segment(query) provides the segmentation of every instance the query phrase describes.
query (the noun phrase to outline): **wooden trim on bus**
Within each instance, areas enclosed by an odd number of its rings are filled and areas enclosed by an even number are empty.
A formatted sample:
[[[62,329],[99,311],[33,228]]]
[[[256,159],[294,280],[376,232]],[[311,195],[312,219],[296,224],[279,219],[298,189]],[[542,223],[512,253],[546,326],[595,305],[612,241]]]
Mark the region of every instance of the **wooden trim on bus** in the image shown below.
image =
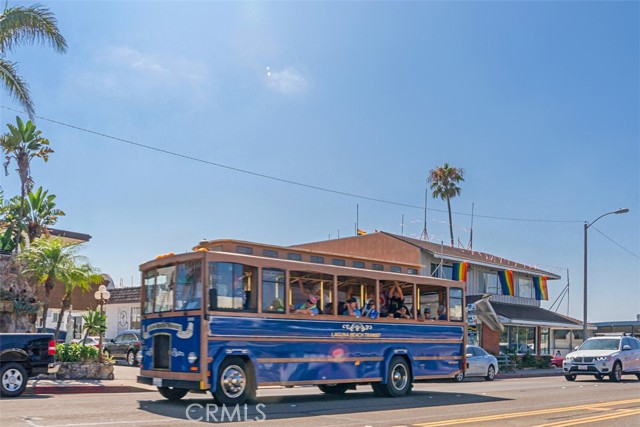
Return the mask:
[[[204,377],[206,380],[206,372],[202,373],[184,373],[174,372],[166,370],[141,370],[140,373],[141,376],[146,376],[151,377],[171,379],[188,380],[201,382]]]
[[[454,377],[456,375],[462,372],[462,370],[457,370],[453,372],[445,375],[428,375],[414,376],[413,379],[414,381],[419,380],[423,380],[444,379],[450,379]]]

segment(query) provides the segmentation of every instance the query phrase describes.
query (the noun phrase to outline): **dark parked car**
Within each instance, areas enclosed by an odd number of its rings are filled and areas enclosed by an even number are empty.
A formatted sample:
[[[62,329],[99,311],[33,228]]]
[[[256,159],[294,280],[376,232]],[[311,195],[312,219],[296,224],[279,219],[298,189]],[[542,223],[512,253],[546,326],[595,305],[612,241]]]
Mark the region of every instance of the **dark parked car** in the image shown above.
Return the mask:
[[[21,333],[1,333],[0,338],[0,396],[5,397],[13,397],[18,396],[24,392],[29,378],[41,374],[57,372],[59,365],[54,362],[56,347],[53,334]]]
[[[137,361],[136,356],[141,347],[141,335],[140,330],[128,330],[120,333],[113,339],[107,342],[103,346],[103,351],[106,355],[114,357],[116,359],[125,359],[129,366],[136,366],[138,362]]]
[[[66,336],[67,332],[62,330],[58,332],[58,336],[57,343],[65,343],[66,339]],[[47,328],[44,331],[42,327],[38,327],[37,329],[37,333],[46,333],[55,334],[55,328]]]

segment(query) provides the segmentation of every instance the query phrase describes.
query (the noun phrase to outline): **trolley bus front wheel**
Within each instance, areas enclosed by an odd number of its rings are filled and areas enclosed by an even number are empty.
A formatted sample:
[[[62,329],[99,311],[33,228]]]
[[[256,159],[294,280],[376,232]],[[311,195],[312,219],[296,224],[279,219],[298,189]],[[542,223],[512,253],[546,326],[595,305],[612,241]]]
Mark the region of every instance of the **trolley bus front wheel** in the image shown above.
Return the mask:
[[[247,365],[244,359],[237,357],[228,357],[222,363],[218,371],[217,386],[213,396],[220,404],[231,405],[241,404],[247,401],[255,398],[256,388],[252,371]]]
[[[318,386],[320,390],[321,391],[326,394],[340,395],[344,394],[348,390],[349,386],[348,384],[344,384],[328,385],[324,384]]]
[[[165,398],[171,401],[177,401],[183,398],[189,391],[188,389],[175,388],[169,387],[157,387],[160,394]]]
[[[410,371],[407,362],[403,357],[396,356],[391,359],[388,371],[386,384],[378,383],[373,383],[372,386],[375,394],[379,396],[400,397],[409,393],[412,387]]]

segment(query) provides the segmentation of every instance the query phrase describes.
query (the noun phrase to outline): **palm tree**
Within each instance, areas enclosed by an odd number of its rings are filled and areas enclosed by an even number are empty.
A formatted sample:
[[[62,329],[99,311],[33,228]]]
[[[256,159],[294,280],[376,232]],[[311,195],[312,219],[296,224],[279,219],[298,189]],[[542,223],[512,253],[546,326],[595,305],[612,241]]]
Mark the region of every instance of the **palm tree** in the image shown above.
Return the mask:
[[[55,194],[48,194],[48,190],[44,190],[41,186],[34,192],[29,192],[25,201],[24,210],[24,215],[21,222],[24,223],[29,243],[40,237],[46,232],[48,227],[55,225],[59,217],[66,215],[62,210],[56,208],[55,198]],[[15,197],[10,209],[16,214],[20,213],[20,206],[18,198]]]
[[[83,324],[82,329],[85,330],[85,335],[83,339],[85,341],[89,334],[102,336],[106,331],[107,328],[106,323],[106,315],[101,313],[99,308],[94,309],[96,310],[91,310],[85,315],[83,315]]]
[[[443,163],[445,164],[430,171],[428,180],[432,191],[432,196],[447,201],[449,223],[451,242],[451,246],[454,246],[454,239],[452,221],[452,216],[450,199],[460,195],[461,189],[457,184],[463,180],[464,170],[461,168],[450,167],[448,163]]]
[[[75,281],[78,269],[76,262],[82,258],[77,255],[81,245],[65,243],[61,239],[53,238],[43,238],[37,240],[16,257],[24,266],[22,273],[36,281],[39,284],[43,285],[45,292],[43,307],[43,330],[46,326],[51,291],[57,283],[67,283]]]
[[[49,146],[49,141],[41,136],[41,132],[37,130],[34,124],[30,120],[26,124],[18,117],[16,117],[16,126],[8,123],[9,132],[0,136],[0,145],[5,155],[5,164],[4,162],[5,175],[9,174],[8,167],[12,160],[15,160],[21,183],[20,208],[20,212],[19,221],[24,215],[24,200],[27,194],[32,190],[34,183],[30,173],[30,166],[32,159],[38,157],[47,162],[49,155],[54,152]],[[16,246],[19,251],[20,232],[16,237]]]
[[[17,63],[11,62],[6,59],[7,52],[12,51],[14,47],[24,44],[31,44],[38,43],[48,45],[60,54],[67,51],[67,45],[65,40],[58,30],[57,21],[48,8],[40,5],[34,5],[27,7],[20,6],[10,7],[5,2],[5,8],[0,17],[0,80],[9,94],[20,103],[30,117],[34,117],[34,105],[28,90],[28,84],[18,75]]]
[[[61,311],[58,318],[55,333],[55,339],[57,340],[61,326],[62,320],[66,311],[69,310],[72,304],[72,298],[74,290],[78,288],[85,292],[91,289],[92,285],[102,284],[104,282],[104,278],[96,269],[87,263],[77,266],[76,271],[69,275],[70,280],[64,283],[65,291],[61,304]]]

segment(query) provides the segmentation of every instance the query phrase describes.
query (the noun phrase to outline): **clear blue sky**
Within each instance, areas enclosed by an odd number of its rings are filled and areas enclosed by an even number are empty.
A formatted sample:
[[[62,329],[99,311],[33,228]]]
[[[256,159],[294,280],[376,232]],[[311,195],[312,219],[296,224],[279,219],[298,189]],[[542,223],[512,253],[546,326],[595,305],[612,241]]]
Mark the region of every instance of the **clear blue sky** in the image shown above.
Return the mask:
[[[453,200],[455,238],[468,244],[471,206],[475,203],[474,248],[561,274],[563,279],[550,282],[551,303],[571,278],[570,315],[582,318],[583,222],[624,206],[631,213],[603,218],[589,230],[589,321],[633,320],[640,309],[639,2],[327,2],[293,3],[77,2],[44,2],[54,11],[70,49],[62,56],[41,47],[24,47],[10,54],[31,87],[39,116],[188,156],[283,179],[408,205],[423,206],[427,171],[446,162],[466,170],[461,196]],[[56,226],[94,236],[85,251],[95,265],[118,281],[139,283],[138,265],[162,253],[187,251],[202,239],[231,238],[285,245],[353,235],[358,203],[360,228],[400,233],[404,214],[404,234],[419,237],[423,227],[423,210],[364,200],[265,179],[152,151],[38,119],[37,123],[56,151],[47,164],[33,162],[34,180],[56,194],[58,205],[68,214]],[[445,202],[429,198],[428,224],[431,241],[449,241]],[[6,195],[18,194],[18,176],[14,173],[0,181]],[[482,216],[551,220],[568,222],[532,222],[490,219]],[[15,121],[15,113],[0,108],[0,124]],[[18,107],[3,91],[2,106]]]

